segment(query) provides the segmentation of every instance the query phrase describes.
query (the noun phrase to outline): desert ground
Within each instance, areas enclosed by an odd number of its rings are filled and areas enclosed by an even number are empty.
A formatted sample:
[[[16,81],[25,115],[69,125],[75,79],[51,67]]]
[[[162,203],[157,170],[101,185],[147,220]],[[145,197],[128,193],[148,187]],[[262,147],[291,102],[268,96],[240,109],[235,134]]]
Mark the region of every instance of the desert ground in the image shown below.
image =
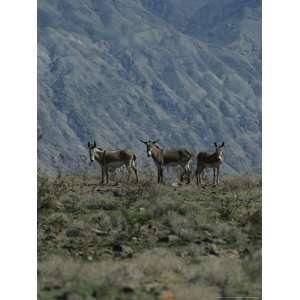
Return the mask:
[[[127,183],[120,174],[114,176],[108,185],[99,185],[99,174],[87,171],[51,177],[38,176],[38,300],[79,300],[83,299],[96,300],[104,299],[161,300],[181,299],[190,300],[205,300],[226,298],[245,299],[249,297],[261,298],[261,176],[223,176],[219,186],[214,187],[207,182],[202,186],[197,186],[194,181],[190,185],[165,183],[158,185],[154,176],[140,174],[140,181],[137,185],[133,182]]]

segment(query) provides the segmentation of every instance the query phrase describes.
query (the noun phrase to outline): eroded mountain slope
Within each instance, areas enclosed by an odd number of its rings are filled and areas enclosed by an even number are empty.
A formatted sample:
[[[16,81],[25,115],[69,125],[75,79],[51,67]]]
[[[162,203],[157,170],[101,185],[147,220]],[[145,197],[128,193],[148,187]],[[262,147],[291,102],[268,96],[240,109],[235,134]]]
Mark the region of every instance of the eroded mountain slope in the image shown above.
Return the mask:
[[[58,168],[64,170],[83,168],[87,160],[86,142],[95,139],[103,148],[131,147],[137,150],[140,160],[146,160],[144,147],[138,139],[160,138],[162,147],[174,147],[183,145],[192,149],[195,153],[201,149],[211,148],[213,141],[226,141],[226,163],[225,170],[241,172],[260,167],[261,157],[261,43],[260,31],[261,13],[260,1],[230,0],[226,1],[132,0],[73,1],[61,0],[52,1],[38,0],[38,125],[43,135],[38,145],[39,166],[43,172],[52,172]]]

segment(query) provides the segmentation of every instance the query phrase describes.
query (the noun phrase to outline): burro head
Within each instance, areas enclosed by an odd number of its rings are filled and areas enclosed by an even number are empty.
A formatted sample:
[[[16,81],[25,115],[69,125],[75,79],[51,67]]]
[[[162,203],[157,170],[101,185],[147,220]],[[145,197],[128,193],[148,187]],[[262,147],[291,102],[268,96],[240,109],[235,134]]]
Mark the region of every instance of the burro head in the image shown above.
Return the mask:
[[[94,141],[94,144],[90,144],[90,142],[88,142],[89,155],[90,159],[90,166],[92,163],[95,159],[95,152],[97,148],[96,147],[96,141]]]
[[[219,159],[223,160],[224,152],[224,148],[225,144],[223,141],[223,143],[219,145],[215,142],[214,144],[216,153],[217,153]]]
[[[154,148],[157,148],[156,143],[160,142],[159,141],[159,140],[150,141],[152,140],[147,141],[139,140],[146,145],[146,149],[147,155],[148,157],[152,157],[152,152]]]

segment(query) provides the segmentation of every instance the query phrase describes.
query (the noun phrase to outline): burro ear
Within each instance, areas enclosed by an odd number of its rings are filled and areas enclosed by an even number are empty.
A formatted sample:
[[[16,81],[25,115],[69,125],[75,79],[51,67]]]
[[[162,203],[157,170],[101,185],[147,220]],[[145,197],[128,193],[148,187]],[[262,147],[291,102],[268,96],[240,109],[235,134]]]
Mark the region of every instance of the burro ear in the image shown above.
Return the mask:
[[[159,138],[158,140],[154,140],[153,143],[154,144],[158,143],[159,142]]]
[[[221,147],[224,147],[225,145],[224,140],[223,143],[222,142]]]
[[[214,144],[215,147],[218,147],[216,141]]]
[[[90,142],[88,142],[88,147],[90,147]]]
[[[147,144],[147,142],[142,140],[139,141],[145,144]]]
[[[96,141],[94,141],[94,147],[96,147]]]

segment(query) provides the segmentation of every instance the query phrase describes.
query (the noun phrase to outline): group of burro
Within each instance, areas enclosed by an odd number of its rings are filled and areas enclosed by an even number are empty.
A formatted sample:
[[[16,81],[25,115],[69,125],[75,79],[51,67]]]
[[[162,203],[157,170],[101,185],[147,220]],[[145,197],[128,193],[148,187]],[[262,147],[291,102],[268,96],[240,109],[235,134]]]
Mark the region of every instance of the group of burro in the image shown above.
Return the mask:
[[[190,184],[192,171],[190,165],[192,160],[193,154],[190,150],[184,148],[174,149],[163,149],[157,145],[159,140],[140,141],[146,145],[146,152],[148,157],[151,157],[157,169],[158,184],[163,182],[163,169],[170,166],[175,167],[179,166],[182,170],[180,177],[180,181],[181,183],[185,178]],[[106,150],[96,146],[96,141],[92,144],[88,142],[90,160],[90,164],[95,160],[100,164],[102,173],[102,179],[101,183],[104,184],[104,178],[108,184],[109,176],[108,177],[109,171],[117,169],[123,166],[127,167],[129,181],[131,174],[134,173],[136,178],[136,182],[138,182],[138,176],[136,164],[136,154],[131,149],[115,150]],[[219,184],[219,171],[224,159],[224,142],[221,144],[214,143],[215,151],[210,153],[208,152],[199,152],[197,156],[197,166],[195,172],[196,179],[198,185],[202,183],[202,174],[205,168],[213,168],[213,185]]]

